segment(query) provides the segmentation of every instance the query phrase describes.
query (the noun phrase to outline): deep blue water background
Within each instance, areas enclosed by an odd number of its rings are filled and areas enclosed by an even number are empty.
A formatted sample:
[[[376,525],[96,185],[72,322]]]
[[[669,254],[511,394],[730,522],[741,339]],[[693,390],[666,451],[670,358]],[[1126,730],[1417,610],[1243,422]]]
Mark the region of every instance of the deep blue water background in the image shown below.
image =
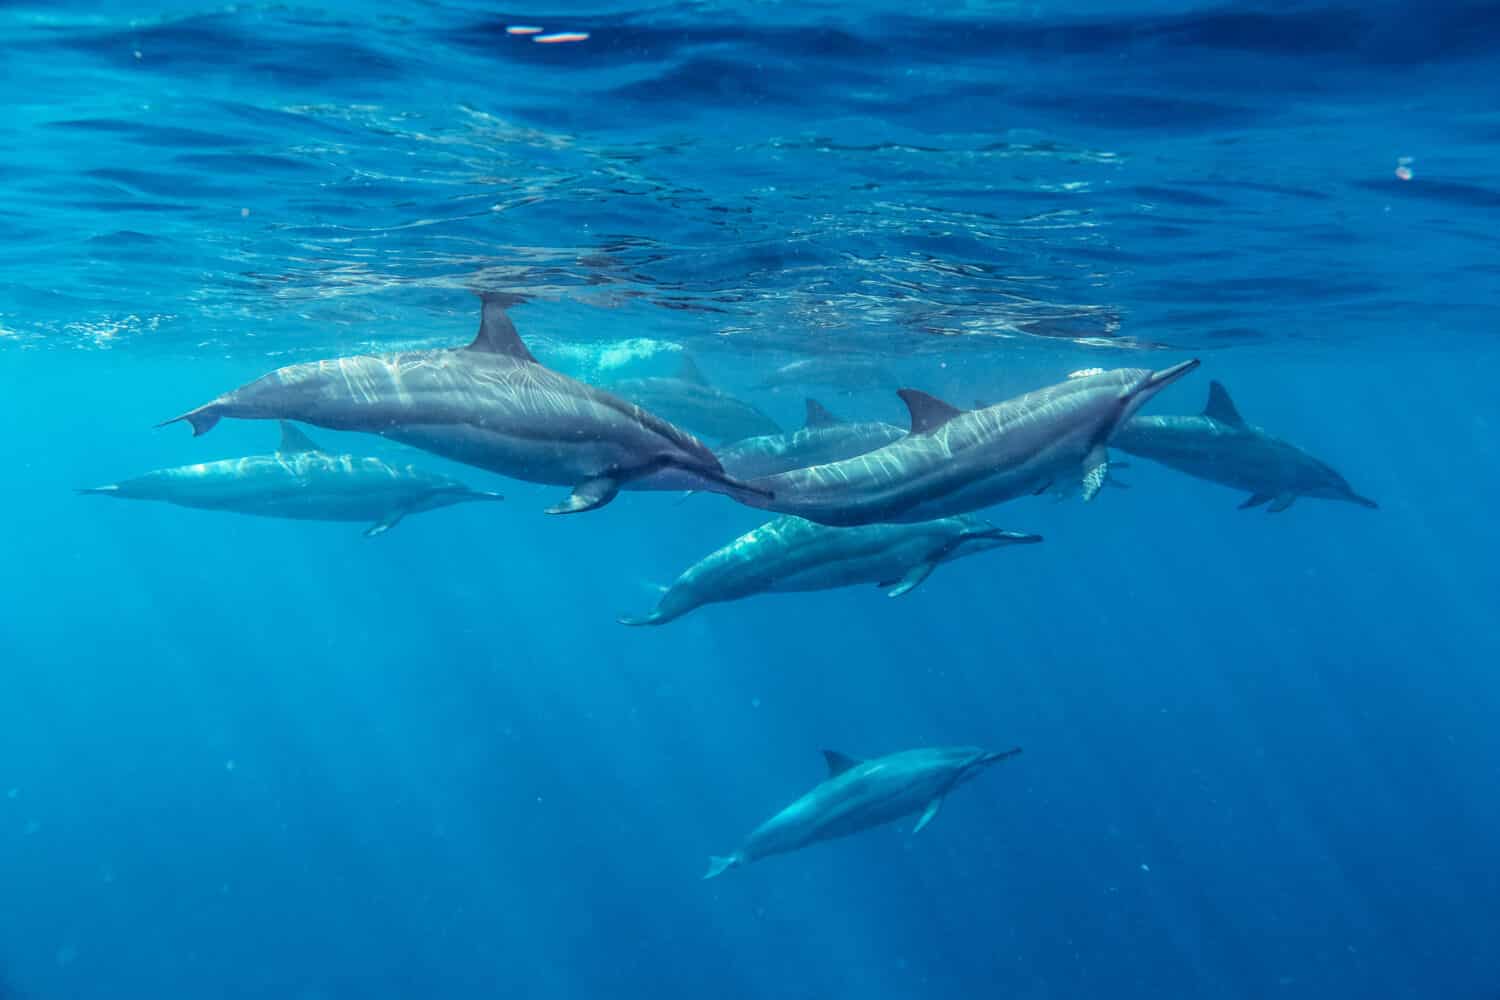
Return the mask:
[[[1500,783],[1496,349],[1500,18],[1487,6],[1120,3],[1060,5],[626,5],[503,11],[458,4],[141,8],[5,5],[0,213],[0,525],[0,997],[414,997],[1496,997],[1500,992]],[[282,363],[378,348],[459,344],[473,333],[477,284],[527,292],[515,318],[543,361],[588,378],[666,370],[684,345],[714,379],[796,423],[802,392],[750,393],[762,374],[796,356],[878,358],[898,382],[815,394],[841,413],[900,420],[897,383],[967,401],[1022,392],[1083,366],[1205,361],[1152,410],[1195,413],[1212,377],[1226,381],[1245,415],[1334,463],[1381,511],[1307,500],[1278,516],[1234,510],[1241,495],[1140,462],[1095,504],[1017,501],[990,516],[1048,542],[948,565],[899,603],[864,589],[717,605],[657,631],[617,627],[684,566],[763,518],[722,498],[629,494],[597,514],[544,518],[561,491],[450,469],[510,500],[416,516],[375,542],[348,525],[298,524],[77,498],[69,491],[165,465],[270,450],[273,426],[227,422],[201,441],[150,425]],[[699,882],[706,861],[820,777],[822,746],[862,755],[943,742],[1025,746],[1026,753],[957,793],[930,830],[887,829]],[[514,22],[592,33],[587,43],[546,47],[503,33]],[[403,454],[383,441],[313,430],[314,438],[364,453]]]

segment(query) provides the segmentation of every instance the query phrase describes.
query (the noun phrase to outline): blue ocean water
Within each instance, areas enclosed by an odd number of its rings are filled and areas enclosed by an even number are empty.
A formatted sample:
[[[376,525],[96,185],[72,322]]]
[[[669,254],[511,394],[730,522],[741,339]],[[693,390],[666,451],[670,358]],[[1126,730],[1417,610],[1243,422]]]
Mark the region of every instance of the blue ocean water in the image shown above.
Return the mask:
[[[1495,997],[1500,991],[1500,762],[1495,494],[1500,112],[1494,102],[1500,20],[1492,6],[1275,3],[598,4],[532,9],[403,2],[189,7],[5,4],[0,262],[0,525],[0,998],[800,997]],[[368,351],[461,344],[473,335],[480,286],[525,294],[513,317],[541,360],[589,381],[669,371],[684,348],[713,380],[795,427],[808,394],[844,415],[904,421],[894,388],[908,384],[960,403],[1011,396],[1084,368],[1204,362],[1150,412],[1197,413],[1212,378],[1227,384],[1245,416],[1331,462],[1381,510],[1304,499],[1281,515],[1234,509],[1244,495],[1137,460],[1095,503],[1018,500],[986,515],[1047,542],[958,561],[897,602],[868,587],[714,605],[658,630],[620,628],[688,564],[765,518],[722,497],[629,493],[597,513],[543,517],[566,490],[507,481],[368,437],[313,429],[316,440],[452,472],[509,500],[421,514],[373,541],[351,525],[280,521],[72,496],[72,490],[166,466],[271,450],[274,425],[229,420],[204,439],[152,425],[282,364]],[[1022,745],[1026,753],[963,788],[921,835],[893,826],[699,881],[706,862],[823,776],[822,747],[861,756],[934,744]],[[794,359],[878,362],[892,383],[755,390],[764,375]],[[513,24],[589,37],[540,45]]]

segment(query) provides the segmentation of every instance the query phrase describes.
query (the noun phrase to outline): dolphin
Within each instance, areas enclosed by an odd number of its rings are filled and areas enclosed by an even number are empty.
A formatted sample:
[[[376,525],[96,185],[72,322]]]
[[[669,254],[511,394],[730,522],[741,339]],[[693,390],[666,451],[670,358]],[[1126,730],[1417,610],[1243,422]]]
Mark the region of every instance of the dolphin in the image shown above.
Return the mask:
[[[820,385],[848,392],[887,386],[894,381],[888,370],[876,362],[865,359],[842,357],[826,357],[793,361],[773,371],[752,388],[776,391],[784,387],[797,386]]]
[[[768,856],[795,851],[815,843],[854,834],[921,811],[912,833],[921,832],[937,814],[947,793],[993,764],[1020,753],[1020,748],[994,752],[975,747],[943,747],[908,750],[862,761],[828,749],[823,751],[829,772],[826,779],[756,828],[733,855],[712,857],[705,879]]]
[[[291,519],[374,522],[364,533],[368,538],[385,533],[407,515],[470,501],[497,501],[504,498],[498,493],[473,490],[457,480],[406,466],[395,466],[379,458],[332,454],[323,450],[290,423],[281,422],[282,438],[277,452],[164,469],[109,485],[79,490],[79,494],[162,501],[188,507]]]
[[[157,426],[187,420],[197,436],[207,432],[222,418],[290,419],[334,429],[371,432],[464,463],[522,480],[574,487],[570,497],[547,510],[555,515],[590,510],[610,502],[620,489],[699,490],[746,497],[756,492],[726,475],[714,454],[696,438],[635,405],[540,365],[522,341],[504,309],[511,297],[485,293],[479,333],[468,347],[341,358],[287,366]]]
[[[761,593],[810,591],[873,583],[895,598],[904,595],[922,583],[940,563],[1011,544],[1042,542],[1042,537],[998,528],[986,521],[966,516],[912,524],[877,524],[835,529],[789,515],[777,518],[743,535],[689,567],[663,595],[656,609],[644,617],[620,619],[626,625],[661,625],[706,604],[735,600]]]
[[[711,386],[690,356],[683,353],[678,374],[674,377],[646,377],[620,380],[609,385],[612,391],[695,432],[720,441],[731,441],[758,435],[779,433],[781,429],[775,421],[753,405]]]
[[[1377,510],[1378,503],[1357,494],[1339,472],[1300,449],[1244,421],[1223,385],[1213,380],[1205,408],[1199,416],[1137,416],[1125,422],[1111,443],[1120,450],[1158,462],[1192,476],[1250,492],[1250,496],[1239,506],[1243,509],[1269,503],[1269,512],[1283,512],[1300,496],[1340,500]]]
[[[721,449],[716,453],[727,472],[741,480],[773,475],[794,469],[838,461],[860,455],[897,440],[907,433],[898,426],[882,422],[848,422],[835,417],[816,400],[806,399],[806,423],[798,431],[745,438]]]
[[[1160,371],[1125,369],[1077,373],[1066,381],[970,412],[913,389],[899,390],[912,416],[910,432],[899,440],[856,457],[748,481],[763,493],[740,498],[747,504],[838,527],[879,522],[916,522],[965,513],[1027,495],[1048,492],[1054,485],[1081,481],[1083,500],[1091,500],[1108,479],[1109,460],[1107,446],[1116,429],[1159,391],[1200,365],[1196,358]]]

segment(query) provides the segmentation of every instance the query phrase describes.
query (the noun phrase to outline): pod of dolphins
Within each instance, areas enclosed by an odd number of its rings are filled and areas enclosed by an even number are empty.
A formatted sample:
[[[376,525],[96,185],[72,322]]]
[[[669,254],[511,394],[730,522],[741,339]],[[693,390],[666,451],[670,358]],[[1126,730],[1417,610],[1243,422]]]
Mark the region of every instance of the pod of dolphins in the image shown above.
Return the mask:
[[[757,408],[711,386],[688,360],[676,377],[620,381],[608,392],[545,367],[530,353],[505,311],[512,297],[484,293],[479,333],[467,347],[342,358],[285,366],[163,423],[187,422],[198,437],[226,418],[280,421],[281,441],[277,452],[165,469],[79,493],[283,518],[369,523],[365,535],[382,535],[406,516],[460,503],[504,499],[451,478],[376,458],[325,452],[290,422],[376,434],[458,462],[521,480],[570,488],[548,514],[578,513],[604,506],[623,489],[711,492],[781,515],[725,545],[686,569],[644,616],[619,619],[626,625],[663,625],[704,605],[773,592],[812,591],[873,583],[893,598],[909,593],[944,562],[1000,547],[1041,542],[1040,536],[999,528],[972,513],[1023,496],[1076,491],[1088,502],[1110,481],[1111,447],[1249,494],[1241,506],[1283,511],[1300,497],[1335,499],[1375,508],[1326,463],[1244,421],[1222,384],[1213,381],[1203,413],[1185,416],[1138,416],[1144,403],[1200,365],[1196,358],[1161,369],[1090,370],[1006,401],[965,410],[912,388],[898,392],[910,412],[909,430],[883,423],[842,421],[809,399],[805,426],[788,434]],[[913,749],[862,761],[826,750],[827,778],[755,829],[732,855],[713,858],[706,879],[740,865],[919,814],[914,833],[929,824],[949,791],[1020,749],[993,752],[975,746]],[[836,376],[798,361],[767,377],[766,387]],[[716,454],[676,422],[723,443]]]

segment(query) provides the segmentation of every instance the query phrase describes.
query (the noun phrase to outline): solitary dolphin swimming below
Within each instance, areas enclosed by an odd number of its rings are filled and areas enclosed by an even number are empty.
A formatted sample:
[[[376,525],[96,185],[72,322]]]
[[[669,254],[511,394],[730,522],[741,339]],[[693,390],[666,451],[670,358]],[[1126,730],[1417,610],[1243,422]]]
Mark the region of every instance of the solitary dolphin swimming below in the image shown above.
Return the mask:
[[[745,486],[725,474],[717,458],[698,439],[637,406],[547,368],[534,359],[504,311],[506,297],[483,294],[482,320],[477,338],[466,348],[401,352],[389,355],[348,357],[286,366],[167,422],[189,421],[196,436],[208,432],[221,418],[290,419],[333,429],[375,433],[460,462],[532,482],[573,486],[572,496],[547,511],[556,514],[586,511],[609,503],[620,490],[698,490],[765,499],[763,491]]]
[[[1375,510],[1378,503],[1356,493],[1338,472],[1301,449],[1245,422],[1221,382],[1211,382],[1209,396],[1201,416],[1137,416],[1125,422],[1112,441],[1121,450],[1151,460],[1192,476],[1246,491],[1251,495],[1239,506],[1243,509],[1269,503],[1269,512],[1283,512],[1300,496],[1348,501]]]
[[[738,441],[718,450],[717,455],[727,472],[740,480],[768,476],[800,468],[829,463],[861,455],[903,437],[906,433],[901,427],[877,421],[859,422],[845,421],[836,417],[815,400],[807,398],[805,426],[794,432],[755,436]]]
[[[1091,500],[1108,479],[1108,443],[1118,427],[1159,391],[1200,365],[1196,358],[1160,371],[1128,369],[1078,374],[1068,380],[982,409],[966,411],[914,389],[899,391],[910,411],[911,431],[897,441],[854,458],[749,480],[750,484],[775,497],[747,496],[741,502],[834,526],[928,520],[969,512],[1029,494],[1046,492],[1056,484],[1081,481],[1083,500]]]
[[[704,605],[740,599],[760,593],[812,591],[864,584],[888,588],[888,597],[902,596],[921,584],[940,563],[1011,544],[1042,542],[1042,537],[997,528],[985,520],[966,516],[912,524],[876,524],[844,528],[826,527],[788,514],[748,532],[688,568],[663,595],[656,609],[644,617],[620,619],[626,625],[661,625]]]
[[[695,433],[720,441],[733,441],[757,435],[780,433],[781,428],[774,420],[752,404],[712,386],[689,355],[683,353],[678,374],[673,377],[645,377],[620,380],[609,386],[613,392]]]
[[[373,522],[365,532],[367,538],[385,533],[407,515],[471,501],[497,501],[504,498],[498,493],[477,491],[450,477],[425,472],[410,466],[395,466],[379,458],[332,454],[321,449],[291,424],[283,422],[281,444],[275,453],[163,469],[111,485],[81,490],[81,494],[161,501],[187,507],[290,519]]]
[[[1020,747],[994,753],[977,747],[941,747],[910,750],[862,761],[825,749],[828,776],[825,780],[756,828],[733,855],[712,857],[705,879],[712,878],[730,869],[776,854],[791,852],[824,841],[857,833],[921,811],[912,833],[920,832],[936,816],[946,795],[990,765],[1020,753]]]

